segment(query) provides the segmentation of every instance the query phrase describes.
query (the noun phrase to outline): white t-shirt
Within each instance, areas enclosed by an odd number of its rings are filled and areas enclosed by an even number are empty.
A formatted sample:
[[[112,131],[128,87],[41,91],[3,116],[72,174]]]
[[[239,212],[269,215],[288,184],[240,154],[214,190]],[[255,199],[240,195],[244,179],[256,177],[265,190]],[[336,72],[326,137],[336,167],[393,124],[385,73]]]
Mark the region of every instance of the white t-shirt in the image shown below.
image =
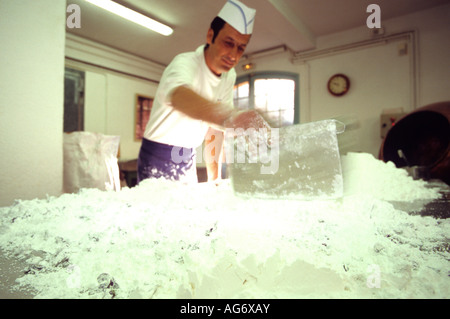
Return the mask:
[[[183,53],[176,56],[163,73],[159,86],[157,90],[150,117],[144,135],[146,139],[165,144],[189,148],[195,148],[202,144],[210,124],[190,117],[175,109],[168,100],[169,93],[175,88],[183,85],[189,87],[198,94],[211,101],[224,103],[233,107],[233,87],[235,83],[236,73],[234,68],[218,77],[208,67],[205,61],[204,54],[204,44],[194,52]]]

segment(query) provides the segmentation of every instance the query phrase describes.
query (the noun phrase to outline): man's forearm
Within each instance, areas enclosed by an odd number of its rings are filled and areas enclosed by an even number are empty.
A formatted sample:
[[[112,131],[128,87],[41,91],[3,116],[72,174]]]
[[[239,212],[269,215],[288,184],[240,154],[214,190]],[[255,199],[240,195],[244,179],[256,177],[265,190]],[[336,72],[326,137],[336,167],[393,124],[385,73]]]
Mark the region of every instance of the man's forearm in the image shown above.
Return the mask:
[[[206,163],[207,175],[207,180],[209,181],[213,181],[218,179],[219,175],[218,163],[214,162],[212,163]]]
[[[184,86],[180,86],[173,91],[171,95],[170,100],[174,108],[195,119],[201,120],[223,127],[225,122],[235,113],[234,109],[221,103],[215,103],[204,98],[189,88]]]

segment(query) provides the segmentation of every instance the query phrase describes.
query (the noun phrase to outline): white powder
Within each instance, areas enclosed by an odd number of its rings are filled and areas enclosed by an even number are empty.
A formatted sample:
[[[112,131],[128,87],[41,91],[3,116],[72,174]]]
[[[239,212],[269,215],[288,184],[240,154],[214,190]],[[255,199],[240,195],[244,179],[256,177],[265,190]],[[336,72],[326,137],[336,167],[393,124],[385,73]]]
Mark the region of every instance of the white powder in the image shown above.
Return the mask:
[[[371,154],[363,153],[349,153],[342,157],[342,167],[344,178],[344,193],[347,195],[353,194],[370,195],[376,198],[389,201],[412,201],[418,199],[432,199],[437,197],[436,190],[432,189],[426,188],[426,182],[422,180],[415,180],[403,169],[397,169],[394,163],[376,160]]]
[[[417,216],[396,209],[389,201],[427,199],[438,198],[438,192],[422,181],[415,181],[393,166],[374,159],[371,155],[351,153],[342,158],[345,192],[345,197],[332,201],[296,201],[245,199],[235,196],[227,180],[217,186],[207,183],[195,185],[149,180],[132,189],[126,188],[119,192],[84,189],[77,193],[44,200],[18,201],[13,206],[0,208],[0,248],[6,252],[26,258],[29,272],[17,280],[19,289],[32,288],[36,298],[409,298],[448,298],[450,286],[448,256],[450,222],[446,220]]]

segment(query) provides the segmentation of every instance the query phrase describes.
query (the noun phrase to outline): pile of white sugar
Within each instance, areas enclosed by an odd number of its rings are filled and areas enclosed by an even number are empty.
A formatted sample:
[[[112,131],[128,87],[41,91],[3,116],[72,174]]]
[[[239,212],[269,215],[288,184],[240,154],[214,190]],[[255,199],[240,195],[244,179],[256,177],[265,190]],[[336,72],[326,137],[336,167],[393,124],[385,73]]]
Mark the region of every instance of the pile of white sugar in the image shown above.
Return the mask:
[[[432,200],[440,196],[437,190],[428,188],[426,182],[413,179],[390,163],[384,163],[367,154],[350,153],[342,157],[345,197],[332,201],[312,201],[244,199],[235,196],[228,181],[224,181],[218,186],[207,183],[192,185],[150,180],[132,189],[124,188],[119,192],[84,189],[77,194],[67,194],[42,200],[18,201],[12,206],[0,208],[0,249],[8,255],[25,258],[26,268],[13,289],[30,290],[36,298],[448,298],[450,285],[448,256],[450,221],[419,216],[396,209],[389,201]]]
[[[436,190],[426,188],[426,182],[422,180],[413,180],[404,169],[397,169],[394,163],[390,162],[386,163],[375,159],[371,154],[361,153],[350,153],[342,157],[342,167],[344,178],[344,193],[348,195],[353,194],[369,195],[382,200],[393,201],[405,201],[407,202],[419,199],[432,199],[437,197]]]

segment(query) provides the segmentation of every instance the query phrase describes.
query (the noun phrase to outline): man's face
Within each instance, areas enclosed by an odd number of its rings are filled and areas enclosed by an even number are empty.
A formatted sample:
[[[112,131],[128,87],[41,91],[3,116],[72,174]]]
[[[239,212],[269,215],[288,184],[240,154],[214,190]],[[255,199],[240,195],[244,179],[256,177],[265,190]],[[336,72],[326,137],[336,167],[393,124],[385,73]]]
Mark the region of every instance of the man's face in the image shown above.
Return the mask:
[[[207,36],[207,42],[209,46],[205,54],[206,63],[213,73],[217,75],[227,72],[235,66],[236,66],[243,54],[251,36],[242,34],[228,24],[226,22],[224,26],[220,31],[213,43],[212,40],[214,34],[212,29],[209,30]]]

